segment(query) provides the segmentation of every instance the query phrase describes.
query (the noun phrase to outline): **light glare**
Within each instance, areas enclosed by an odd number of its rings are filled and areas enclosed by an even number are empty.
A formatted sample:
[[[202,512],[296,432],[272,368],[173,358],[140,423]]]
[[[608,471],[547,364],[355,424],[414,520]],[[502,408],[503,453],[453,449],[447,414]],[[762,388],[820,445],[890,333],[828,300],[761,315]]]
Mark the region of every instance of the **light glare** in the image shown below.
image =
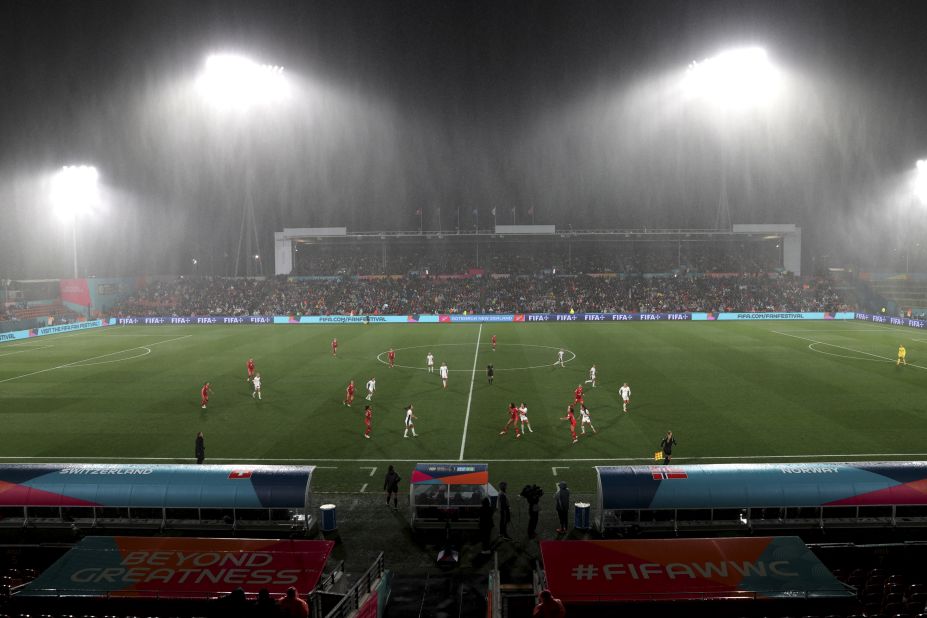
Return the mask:
[[[82,165],[78,166],[65,166],[53,177],[51,197],[55,215],[64,220],[70,220],[93,209],[99,202],[98,181],[99,175],[97,169],[92,166]]]
[[[289,90],[283,67],[271,65],[263,65],[240,55],[228,54],[210,55],[206,60],[204,69],[197,81],[197,88],[202,95],[219,107],[243,109],[263,103],[282,100],[288,97]]]
[[[775,91],[778,85],[778,73],[769,58],[765,50],[759,47],[749,47],[726,51],[708,59],[690,64],[686,72],[685,84],[686,90],[690,96],[714,101],[721,106],[737,108],[766,101]]]
[[[927,205],[927,160],[918,160],[916,164],[916,173],[914,181],[914,193],[917,198],[922,204]]]

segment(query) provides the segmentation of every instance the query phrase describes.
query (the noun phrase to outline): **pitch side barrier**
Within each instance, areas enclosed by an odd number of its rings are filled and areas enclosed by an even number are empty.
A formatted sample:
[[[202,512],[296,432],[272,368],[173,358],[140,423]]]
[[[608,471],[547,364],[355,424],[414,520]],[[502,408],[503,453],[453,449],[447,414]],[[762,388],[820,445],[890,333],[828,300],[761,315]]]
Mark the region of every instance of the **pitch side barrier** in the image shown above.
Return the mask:
[[[857,463],[830,463],[730,464],[663,466],[596,466],[597,488],[594,518],[596,526],[605,534],[641,531],[741,531],[810,528],[927,527],[927,494],[920,489],[927,481],[927,462],[861,462]]]
[[[887,324],[897,326],[904,326],[921,329],[927,328],[927,320],[919,319],[897,317],[863,313],[855,313],[854,315],[856,320],[866,321],[883,324]]]
[[[121,325],[204,325],[227,324],[367,324],[426,323],[501,323],[554,322],[663,321],[726,321],[737,320],[746,321],[769,320],[853,320],[857,314],[850,312],[749,312],[685,313],[594,313],[550,314],[526,313],[500,314],[472,314],[353,315],[303,316],[190,316],[124,317],[111,319],[109,323]]]
[[[0,470],[0,527],[92,527],[176,529],[259,530],[307,530],[311,525],[310,484],[315,466],[216,465],[162,464],[2,464]]]
[[[54,334],[119,325],[204,325],[235,324],[258,325],[283,324],[387,324],[410,323],[489,323],[655,321],[693,321],[824,320],[862,320],[927,329],[927,321],[848,312],[699,312],[685,313],[586,313],[548,314],[530,313],[462,315],[458,314],[366,315],[288,316],[129,316],[17,331],[0,333],[0,343]]]
[[[0,342],[11,341],[35,337],[103,327],[117,324],[116,319],[109,319],[107,320],[98,320],[59,325],[2,333],[0,333]]]

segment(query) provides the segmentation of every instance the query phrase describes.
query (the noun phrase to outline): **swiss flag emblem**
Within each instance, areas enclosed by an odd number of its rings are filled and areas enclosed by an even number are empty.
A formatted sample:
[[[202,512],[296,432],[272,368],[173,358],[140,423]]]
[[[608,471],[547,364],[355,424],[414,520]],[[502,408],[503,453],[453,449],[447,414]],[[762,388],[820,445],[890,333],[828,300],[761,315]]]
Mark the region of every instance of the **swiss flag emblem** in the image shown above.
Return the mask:
[[[228,478],[231,479],[247,479],[251,478],[252,474],[252,470],[234,470],[229,473]]]

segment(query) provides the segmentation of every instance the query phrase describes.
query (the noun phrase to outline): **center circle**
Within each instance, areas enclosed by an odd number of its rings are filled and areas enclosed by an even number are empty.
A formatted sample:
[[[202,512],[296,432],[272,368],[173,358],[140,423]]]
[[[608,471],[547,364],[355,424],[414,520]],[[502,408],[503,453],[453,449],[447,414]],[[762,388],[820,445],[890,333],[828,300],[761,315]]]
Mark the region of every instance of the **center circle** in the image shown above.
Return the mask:
[[[552,346],[547,346],[532,344],[498,344],[495,348],[517,347],[546,349],[555,351],[564,350],[564,365],[576,359],[577,355],[569,349]],[[422,345],[392,349],[397,353],[409,350],[424,349],[431,350],[444,348],[465,346],[472,349],[475,345],[471,343],[450,343],[446,344]],[[527,366],[494,368],[494,372],[511,371],[519,371],[546,368],[556,366],[559,361],[549,363]],[[427,366],[412,366],[395,363],[394,367],[398,368],[427,371]],[[380,363],[388,365],[387,355],[389,351],[383,351],[377,355],[377,359]],[[472,372],[473,369],[449,369],[450,372]],[[491,348],[491,343],[479,343],[481,350],[485,347]],[[440,361],[436,356],[436,368],[440,366]]]

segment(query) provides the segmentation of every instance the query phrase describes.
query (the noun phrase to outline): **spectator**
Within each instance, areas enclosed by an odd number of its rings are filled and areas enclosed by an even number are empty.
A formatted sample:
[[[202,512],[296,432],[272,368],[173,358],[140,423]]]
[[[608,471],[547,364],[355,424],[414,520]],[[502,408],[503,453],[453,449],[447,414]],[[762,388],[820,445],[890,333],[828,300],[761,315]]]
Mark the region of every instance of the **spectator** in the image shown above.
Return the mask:
[[[551,594],[550,590],[544,588],[539,595],[537,604],[534,608],[532,615],[533,618],[564,618],[566,614],[565,608],[562,602]]]
[[[286,595],[279,600],[278,605],[281,616],[287,618],[308,618],[309,614],[309,609],[307,603],[299,597],[294,586],[287,589]]]

